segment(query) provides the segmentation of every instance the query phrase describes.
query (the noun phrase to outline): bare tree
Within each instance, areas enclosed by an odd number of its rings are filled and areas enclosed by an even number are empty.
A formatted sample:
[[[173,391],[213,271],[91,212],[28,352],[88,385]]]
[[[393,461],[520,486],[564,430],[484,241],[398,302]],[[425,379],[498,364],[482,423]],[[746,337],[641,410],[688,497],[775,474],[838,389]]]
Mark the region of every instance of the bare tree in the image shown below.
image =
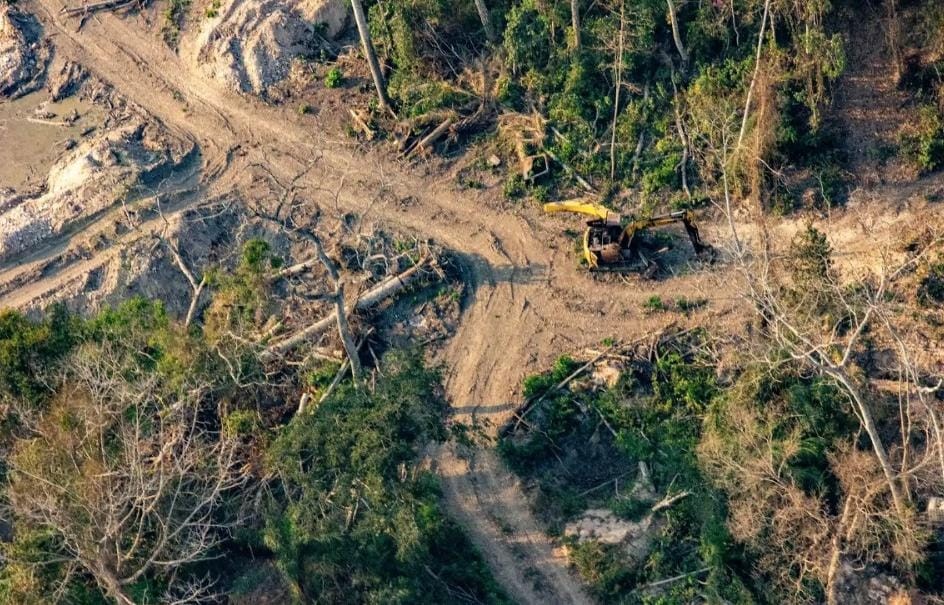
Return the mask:
[[[9,496],[15,522],[45,528],[58,536],[63,554],[91,575],[108,595],[123,605],[134,604],[128,588],[146,577],[161,576],[169,588],[166,602],[197,603],[210,599],[212,582],[188,575],[186,566],[208,559],[237,521],[222,512],[223,499],[248,481],[237,441],[204,425],[200,411],[207,401],[210,384],[189,383],[177,390],[164,387],[155,373],[137,371],[127,355],[113,346],[88,344],[77,350],[67,361],[58,394],[33,439],[21,441],[9,460],[11,471]]]
[[[175,262],[180,270],[184,275],[192,289],[192,295],[190,304],[184,320],[184,327],[189,327],[193,320],[199,307],[200,298],[207,285],[208,281],[206,272],[198,281],[191,269],[187,265],[180,253],[178,245],[170,241],[163,236],[159,236],[161,240],[170,252]]]
[[[900,384],[909,398],[905,403],[910,407],[912,395],[916,397],[929,421],[924,454],[940,461],[939,423],[934,409],[924,398],[928,388],[904,346],[891,295],[895,287],[915,266],[922,257],[938,247],[940,240],[934,240],[918,254],[890,267],[886,262],[880,272],[849,278],[858,286],[852,294],[836,272],[830,269],[824,258],[816,281],[795,283],[785,288],[775,263],[766,255],[744,267],[748,297],[763,322],[764,332],[790,360],[832,380],[845,392],[870,442],[876,460],[882,471],[896,511],[901,519],[907,518],[911,498],[907,479],[913,472],[912,465],[927,465],[933,458],[918,462],[909,448],[915,427],[911,412],[901,414],[912,418],[910,422],[903,422],[894,444],[902,461],[897,467],[875,418],[874,410],[881,398],[881,390],[860,367],[858,361],[866,351],[866,333],[872,343],[881,336],[899,351],[893,358]],[[766,363],[775,364],[779,361],[768,357]]]
[[[615,69],[615,79],[616,83],[613,116],[611,128],[610,155],[610,178],[612,181],[615,177],[616,163],[616,144],[617,122],[619,111],[622,82],[625,24],[625,1],[621,0],[620,5],[620,22]]]
[[[381,109],[385,111],[392,111],[390,100],[387,93],[385,80],[373,45],[371,39],[369,28],[361,0],[351,0],[353,10],[363,49],[367,59],[378,96],[378,102]]]

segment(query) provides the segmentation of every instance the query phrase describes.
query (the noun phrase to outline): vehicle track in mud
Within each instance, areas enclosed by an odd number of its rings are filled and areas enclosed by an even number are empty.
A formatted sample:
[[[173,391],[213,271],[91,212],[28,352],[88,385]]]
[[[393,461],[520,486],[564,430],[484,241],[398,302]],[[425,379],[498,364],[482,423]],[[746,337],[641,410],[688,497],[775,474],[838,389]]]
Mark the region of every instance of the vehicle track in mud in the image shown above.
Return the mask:
[[[82,65],[178,134],[197,141],[203,163],[199,186],[180,199],[170,213],[180,213],[203,199],[248,186],[253,165],[262,164],[283,183],[297,178],[297,184],[325,208],[363,213],[367,220],[431,238],[458,252],[469,289],[460,325],[440,356],[446,371],[445,385],[456,421],[484,422],[491,437],[511,415],[524,376],[547,367],[558,354],[597,344],[607,336],[630,340],[659,330],[679,317],[645,315],[640,305],[653,293],[670,299],[686,294],[712,300],[710,310],[687,321],[704,321],[704,313],[723,317],[738,306],[731,292],[718,290],[723,275],[697,272],[632,288],[620,283],[596,283],[576,271],[570,244],[560,234],[563,219],[534,220],[534,210],[495,209],[486,199],[487,192],[458,192],[447,180],[431,181],[385,157],[384,150],[357,150],[349,141],[333,140],[316,118],[299,116],[289,108],[272,106],[220,89],[197,69],[186,39],[177,55],[132,18],[98,13],[77,32],[77,22],[59,18],[60,1],[44,0],[27,7],[39,16],[58,53]],[[590,599],[568,569],[566,558],[546,535],[530,509],[525,492],[490,447],[467,452],[448,444],[434,455],[449,511],[462,523],[509,595],[519,603],[590,603]],[[77,272],[74,267],[52,272],[10,299],[19,303],[56,287]],[[0,285],[24,268],[10,262],[0,267]],[[135,236],[144,236],[160,225],[143,223]],[[48,244],[48,254],[68,243],[60,241]],[[410,197],[413,203],[406,207],[398,201]],[[43,251],[30,263],[43,263]]]

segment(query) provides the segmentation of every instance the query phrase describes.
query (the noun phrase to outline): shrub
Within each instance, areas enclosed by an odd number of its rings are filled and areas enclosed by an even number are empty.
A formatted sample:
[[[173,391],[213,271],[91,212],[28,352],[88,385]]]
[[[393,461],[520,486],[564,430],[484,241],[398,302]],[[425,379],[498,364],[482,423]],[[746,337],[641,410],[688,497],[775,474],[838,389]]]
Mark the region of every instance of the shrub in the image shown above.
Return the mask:
[[[281,478],[290,498],[270,502],[263,535],[266,546],[273,551],[277,566],[292,586],[299,587],[303,594],[316,594],[321,603],[384,603],[451,602],[450,590],[460,590],[473,600],[500,603],[506,601],[468,540],[440,508],[438,487],[434,475],[418,465],[419,451],[429,442],[446,438],[442,417],[446,406],[439,393],[439,374],[423,366],[420,354],[400,354],[387,357],[383,364],[383,377],[372,391],[343,386],[317,408],[287,425],[268,451],[269,465]]]
[[[337,67],[332,67],[327,73],[324,79],[324,85],[328,88],[338,88],[343,84],[344,78],[342,71]]]
[[[944,121],[937,107],[933,105],[926,105],[920,108],[918,119],[913,129],[902,136],[901,147],[906,157],[922,172],[929,172],[939,169],[944,163]]]
[[[936,263],[931,266],[926,276],[923,277],[920,282],[917,295],[920,303],[926,306],[944,303],[944,263]]]
[[[643,305],[644,309],[649,312],[659,312],[667,310],[667,307],[665,303],[659,295],[651,295],[646,301]]]
[[[510,176],[505,182],[503,186],[503,196],[508,200],[514,200],[522,198],[525,195],[526,191],[525,183],[523,178],[520,174],[516,173]]]
[[[504,34],[504,46],[508,62],[514,72],[519,73],[533,69],[544,67],[550,58],[550,51],[548,43],[548,26],[544,16],[537,10],[533,0],[525,0],[520,4],[512,8],[507,15],[507,23]]]

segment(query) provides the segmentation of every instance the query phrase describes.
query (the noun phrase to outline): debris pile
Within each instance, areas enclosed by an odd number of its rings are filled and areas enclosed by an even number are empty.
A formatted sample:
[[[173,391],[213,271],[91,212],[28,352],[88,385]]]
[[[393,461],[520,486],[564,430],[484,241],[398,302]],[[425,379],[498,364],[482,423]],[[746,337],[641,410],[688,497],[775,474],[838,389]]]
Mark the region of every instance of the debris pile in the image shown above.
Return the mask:
[[[198,37],[198,61],[209,75],[237,92],[266,96],[268,88],[288,76],[294,58],[312,54],[326,42],[332,39],[346,26],[348,3],[339,0],[231,0],[220,9],[218,16],[207,20]]]
[[[50,56],[49,47],[41,38],[41,27],[33,16],[18,11],[12,4],[0,3],[0,97],[16,98],[33,91],[40,86]]]

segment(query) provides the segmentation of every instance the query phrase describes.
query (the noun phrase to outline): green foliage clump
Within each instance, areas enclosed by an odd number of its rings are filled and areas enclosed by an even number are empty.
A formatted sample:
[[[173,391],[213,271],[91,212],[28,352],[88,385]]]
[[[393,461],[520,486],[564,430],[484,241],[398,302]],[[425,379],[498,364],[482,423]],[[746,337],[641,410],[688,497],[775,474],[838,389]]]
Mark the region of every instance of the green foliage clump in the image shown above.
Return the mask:
[[[506,26],[504,34],[504,47],[509,65],[514,73],[524,73],[530,70],[539,70],[545,66],[550,58],[549,33],[548,24],[543,15],[537,8],[533,0],[524,0],[508,12],[506,20]]]
[[[926,306],[938,305],[944,302],[944,263],[938,262],[930,266],[927,273],[921,280],[919,284],[917,296],[920,303]]]
[[[338,88],[344,83],[344,75],[340,68],[336,67],[332,67],[327,73],[324,79],[325,88]]]
[[[936,106],[932,105],[926,105],[920,108],[918,120],[913,129],[902,136],[901,145],[904,154],[920,170],[925,173],[934,171],[944,165],[944,118]]]
[[[209,19],[215,18],[219,16],[219,12],[221,8],[222,4],[222,0],[212,0],[208,7],[206,8],[205,13],[205,17]]]
[[[59,552],[62,546],[56,533],[47,529],[30,529],[23,527],[15,531],[11,541],[2,543],[0,550],[4,558],[4,564],[0,573],[0,605],[43,605],[48,603],[48,596],[61,588],[61,601],[80,605],[107,605],[111,603],[93,583],[83,578],[71,577],[67,561],[49,563],[44,555],[51,552]]]
[[[31,321],[19,312],[8,310],[0,311],[0,401],[8,404],[14,400],[24,401],[33,406],[38,405],[49,393],[43,377],[72,347],[76,338],[76,322],[63,305],[53,305],[40,322]]]
[[[162,28],[162,32],[165,42],[171,46],[176,46],[178,41],[182,24],[190,5],[190,0],[170,0],[162,13],[164,21]]]
[[[524,197],[526,191],[526,187],[523,179],[520,174],[515,173],[506,180],[503,187],[503,194],[506,200],[515,200]]]
[[[643,305],[644,309],[649,312],[661,312],[667,310],[667,307],[665,303],[659,295],[651,295],[646,301]]]
[[[270,502],[263,535],[265,544],[274,554],[277,565],[299,597],[333,603],[405,603],[450,601],[450,586],[485,602],[504,602],[504,598],[489,576],[486,567],[457,526],[444,515],[438,503],[439,492],[434,475],[420,466],[420,449],[430,441],[443,440],[446,435],[443,423],[444,403],[438,391],[439,374],[425,367],[418,354],[396,354],[384,360],[384,377],[373,392],[343,386],[310,414],[298,418],[281,433],[268,451],[269,467],[284,481],[285,498]]]

